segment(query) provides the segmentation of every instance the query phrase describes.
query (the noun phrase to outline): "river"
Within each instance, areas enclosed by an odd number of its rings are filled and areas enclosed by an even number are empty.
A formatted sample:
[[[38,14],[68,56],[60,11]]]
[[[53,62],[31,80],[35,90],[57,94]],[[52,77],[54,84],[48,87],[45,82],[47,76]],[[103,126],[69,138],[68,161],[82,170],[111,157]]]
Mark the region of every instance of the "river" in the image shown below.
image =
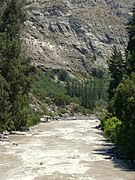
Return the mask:
[[[29,132],[23,133],[19,135],[9,135],[7,140],[0,142],[0,180],[135,180],[135,171],[130,169],[130,163],[125,162],[116,158],[111,157],[107,152],[113,145],[106,140],[102,133],[103,132],[96,127],[99,125],[99,120],[93,116],[86,120],[75,120],[65,121],[67,120],[59,121],[54,121],[47,123],[41,123],[31,128]]]

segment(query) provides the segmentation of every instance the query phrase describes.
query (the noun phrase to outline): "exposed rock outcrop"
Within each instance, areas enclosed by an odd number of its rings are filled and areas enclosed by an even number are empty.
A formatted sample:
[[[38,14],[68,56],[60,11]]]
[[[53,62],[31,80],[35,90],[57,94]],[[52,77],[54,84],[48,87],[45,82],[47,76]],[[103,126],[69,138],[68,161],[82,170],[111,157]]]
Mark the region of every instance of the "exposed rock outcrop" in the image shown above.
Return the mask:
[[[127,33],[125,29],[125,25],[130,17],[130,11],[133,4],[134,0],[90,0],[27,0],[27,4],[28,18],[25,24],[24,32],[23,33],[23,37],[26,42],[30,54],[36,65],[46,69],[47,68],[51,68],[56,69],[65,68],[72,72],[77,71],[85,72],[89,72],[91,67],[96,66],[104,66],[107,59],[110,54],[113,44],[118,45],[121,49],[126,46],[128,39]]]

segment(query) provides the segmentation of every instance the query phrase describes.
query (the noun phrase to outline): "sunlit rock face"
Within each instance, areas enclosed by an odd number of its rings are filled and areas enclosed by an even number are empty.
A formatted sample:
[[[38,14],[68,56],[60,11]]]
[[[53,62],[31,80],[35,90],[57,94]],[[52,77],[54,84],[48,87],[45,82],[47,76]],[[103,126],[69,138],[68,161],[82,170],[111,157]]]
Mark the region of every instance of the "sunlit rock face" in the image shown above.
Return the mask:
[[[27,19],[24,30],[23,35],[29,53],[32,58],[34,63],[44,69],[58,69],[63,68],[67,69],[72,72],[85,72],[89,73],[92,67],[104,67],[108,58],[109,58],[111,51],[113,45],[117,45],[121,49],[127,45],[128,39],[127,32],[125,29],[126,24],[130,18],[131,10],[133,6],[134,0],[66,0],[27,0],[26,9],[27,7]]]

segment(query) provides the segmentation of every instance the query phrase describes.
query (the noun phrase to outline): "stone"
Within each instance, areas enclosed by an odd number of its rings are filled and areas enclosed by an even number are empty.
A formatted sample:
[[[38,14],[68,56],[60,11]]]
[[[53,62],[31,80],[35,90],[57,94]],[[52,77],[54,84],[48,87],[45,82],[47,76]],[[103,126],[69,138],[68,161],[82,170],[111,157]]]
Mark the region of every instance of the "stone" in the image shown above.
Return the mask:
[[[118,0],[97,0],[99,1],[91,0],[68,0],[64,1],[60,0],[27,0],[26,8],[27,10],[27,20],[22,34],[25,44],[28,49],[29,55],[33,59],[33,63],[37,66],[43,69],[59,69],[63,68],[67,70],[72,73],[76,72],[89,73],[92,68],[106,68],[106,62],[111,54],[112,46],[114,45],[118,46],[122,51],[126,45],[128,41],[128,37],[125,25],[131,17],[131,9],[135,0],[124,0],[126,1]]]

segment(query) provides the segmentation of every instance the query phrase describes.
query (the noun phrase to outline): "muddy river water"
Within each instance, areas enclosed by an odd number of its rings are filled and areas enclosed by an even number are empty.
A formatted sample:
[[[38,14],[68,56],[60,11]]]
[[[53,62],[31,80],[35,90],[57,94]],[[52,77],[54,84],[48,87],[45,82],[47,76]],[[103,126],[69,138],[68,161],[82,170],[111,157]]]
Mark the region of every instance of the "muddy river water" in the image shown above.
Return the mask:
[[[6,141],[0,143],[0,180],[135,180],[135,171],[131,170],[131,164],[115,158],[111,158],[107,152],[112,146],[103,136],[102,131],[96,128],[99,124],[99,122],[96,118],[92,117],[87,120],[54,121],[49,123],[42,123],[35,126],[30,129],[30,132],[25,133],[21,135],[10,135]]]

